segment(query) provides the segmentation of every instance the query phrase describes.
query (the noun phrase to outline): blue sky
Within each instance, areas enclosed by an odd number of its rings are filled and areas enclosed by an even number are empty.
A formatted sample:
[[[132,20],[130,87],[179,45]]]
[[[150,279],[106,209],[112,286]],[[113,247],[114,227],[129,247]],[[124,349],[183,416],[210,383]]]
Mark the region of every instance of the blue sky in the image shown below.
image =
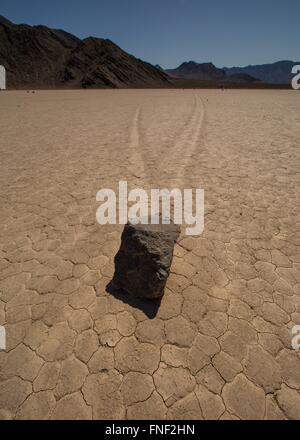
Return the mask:
[[[300,41],[299,37],[300,19],[300,0],[292,0],[169,0],[53,0],[49,1],[31,0],[0,0],[0,14],[17,23],[44,24],[51,27],[64,29],[82,38],[91,35],[104,38],[109,38],[124,49],[136,56],[154,64],[158,63],[164,67],[175,67],[184,61],[206,62],[211,61],[219,67],[237,65],[258,64],[286,59],[300,61]]]

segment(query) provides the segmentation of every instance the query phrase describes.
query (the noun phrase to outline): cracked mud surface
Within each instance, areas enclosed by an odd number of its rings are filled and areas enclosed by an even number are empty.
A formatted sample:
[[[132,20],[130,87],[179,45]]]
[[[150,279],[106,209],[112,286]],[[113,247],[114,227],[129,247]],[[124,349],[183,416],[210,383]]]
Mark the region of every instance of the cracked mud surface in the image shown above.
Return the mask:
[[[0,322],[7,332],[7,351],[0,353],[0,419],[300,419],[300,353],[291,349],[292,328],[300,323],[300,289],[299,176],[300,102],[296,93],[287,91],[80,91],[38,92],[34,95],[23,92],[1,93],[0,120],[0,223]],[[119,248],[122,226],[99,226],[96,222],[96,192],[102,188],[117,189],[118,180],[127,180],[132,187],[157,188],[169,187],[204,188],[206,199],[205,232],[201,237],[181,237],[175,249],[175,256],[165,295],[158,311],[105,291],[113,275],[113,258]]]

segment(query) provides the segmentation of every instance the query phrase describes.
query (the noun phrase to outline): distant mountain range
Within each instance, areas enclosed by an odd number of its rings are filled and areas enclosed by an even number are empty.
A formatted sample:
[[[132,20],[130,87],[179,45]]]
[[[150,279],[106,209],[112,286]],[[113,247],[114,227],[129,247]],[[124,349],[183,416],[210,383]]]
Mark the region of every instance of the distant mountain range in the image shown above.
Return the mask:
[[[131,87],[165,87],[171,85],[171,81],[167,74],[148,63],[144,62],[125,52],[110,40],[90,37],[82,40],[62,30],[56,30],[43,26],[16,25],[0,15],[0,65],[4,65],[7,71],[7,84],[9,88],[40,87],[52,88],[57,87],[81,88],[104,87],[112,88]]]
[[[205,80],[216,80],[251,83],[258,81],[271,84],[286,84],[290,83],[293,76],[291,72],[293,66],[300,63],[300,62],[286,61],[281,61],[271,64],[258,65],[254,66],[225,68],[220,69],[211,63],[197,63],[193,61],[185,62],[175,69],[169,69],[165,70],[171,77],[175,78]]]
[[[256,78],[266,83],[277,84],[285,84],[290,83],[294,75],[291,73],[294,65],[300,65],[300,62],[286,61],[280,61],[272,64],[256,65],[250,65],[246,67],[240,67],[224,68],[227,74],[231,75],[242,74],[247,74]]]
[[[0,15],[0,64],[5,66],[7,73],[7,84],[9,88],[116,88],[159,87],[176,87],[175,79],[192,80],[202,80],[217,85],[224,82],[230,82],[234,84],[254,84],[255,88],[257,83],[286,84],[290,83],[292,76],[291,72],[293,65],[300,63],[289,61],[281,61],[276,63],[255,66],[224,68],[220,69],[211,63],[184,62],[178,68],[165,70],[159,65],[154,66],[127,53],[111,41],[106,39],[91,37],[82,40],[73,35],[62,30],[51,29],[45,26],[31,26],[24,24],[17,25]]]
[[[217,68],[214,64],[210,63],[204,63],[200,64],[193,61],[182,63],[178,68],[174,69],[169,69],[165,71],[173,78],[179,78],[193,80],[206,80],[223,81],[242,82],[251,83],[259,81],[250,75],[245,73],[238,73],[228,74],[225,69]]]

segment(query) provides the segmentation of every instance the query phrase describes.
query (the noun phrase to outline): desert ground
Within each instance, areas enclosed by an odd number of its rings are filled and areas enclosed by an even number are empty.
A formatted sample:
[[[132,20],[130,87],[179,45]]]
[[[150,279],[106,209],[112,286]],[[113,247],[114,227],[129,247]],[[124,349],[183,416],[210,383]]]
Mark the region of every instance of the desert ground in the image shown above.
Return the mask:
[[[83,91],[9,91],[0,93],[0,323],[7,333],[7,349],[0,353],[0,419],[300,419],[300,352],[292,348],[292,329],[300,323],[300,208],[299,204],[300,134],[300,98],[296,91],[174,90]],[[96,221],[96,192],[103,188],[117,188],[119,180],[127,180],[131,188],[203,188],[205,192],[205,232],[199,237],[180,236],[165,294],[159,307],[107,291],[114,271],[114,257],[119,248],[123,226],[99,225]]]

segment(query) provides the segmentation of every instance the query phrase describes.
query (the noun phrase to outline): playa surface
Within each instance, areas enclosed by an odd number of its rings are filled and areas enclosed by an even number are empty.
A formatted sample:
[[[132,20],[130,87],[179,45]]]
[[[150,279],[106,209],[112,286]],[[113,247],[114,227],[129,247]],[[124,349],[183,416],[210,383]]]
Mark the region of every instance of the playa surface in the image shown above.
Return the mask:
[[[300,352],[292,349],[292,329],[300,323],[300,232],[299,228],[300,106],[299,93],[291,91],[114,90],[110,91],[76,91],[0,92],[0,321],[7,333],[7,351],[0,353],[0,419],[76,419],[166,419],[300,419]],[[205,231],[201,237],[180,237],[165,295],[159,308],[107,291],[114,272],[113,260],[120,244],[122,226],[99,226],[96,221],[96,192],[103,188],[117,189],[119,180],[127,180],[131,188],[203,188],[205,192]]]

